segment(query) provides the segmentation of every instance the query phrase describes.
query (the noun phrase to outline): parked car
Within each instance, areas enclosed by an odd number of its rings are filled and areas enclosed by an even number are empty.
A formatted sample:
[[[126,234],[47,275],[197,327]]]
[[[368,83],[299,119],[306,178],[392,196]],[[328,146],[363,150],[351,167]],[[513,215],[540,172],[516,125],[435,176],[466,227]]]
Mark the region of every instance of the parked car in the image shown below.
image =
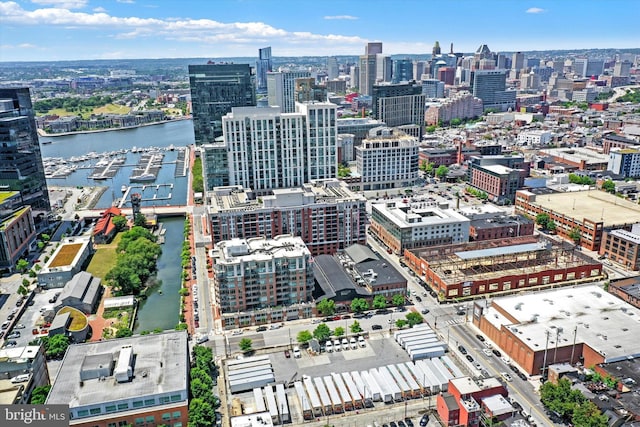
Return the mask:
[[[421,418],[419,424],[422,427],[426,427],[428,424],[429,420],[429,416],[428,414],[424,414]]]
[[[342,346],[342,349],[345,351],[349,350],[350,348],[348,340],[345,338],[343,338],[341,342]]]
[[[256,328],[256,332],[263,332],[268,330],[267,326],[266,326],[262,325],[264,326],[259,326]]]
[[[291,356],[290,351],[288,350],[284,350],[284,354],[286,358],[290,358]]]
[[[474,362],[474,358],[470,355],[469,354],[465,355],[466,359],[470,362],[472,363]]]
[[[301,352],[299,347],[298,346],[294,346],[293,348],[293,352],[294,358],[301,358]]]
[[[336,339],[333,341],[334,351],[337,351],[335,352],[341,351],[341,345],[340,340]]]
[[[489,357],[492,356],[492,351],[487,348],[483,349],[482,350],[482,351],[485,355]]]
[[[7,339],[9,339],[20,338],[21,334],[19,331],[13,331],[13,332],[8,335],[7,334]]]
[[[430,311],[430,310],[426,308],[420,311],[422,312],[420,313],[424,314],[428,314]]]
[[[477,333],[476,337],[479,341],[484,342],[485,340],[485,339],[482,335],[478,334]]]
[[[358,348],[358,344],[355,338],[353,337],[352,337],[349,342],[351,349],[356,349]]]
[[[467,351],[465,347],[461,345],[459,345],[458,347],[458,351],[459,350],[461,354],[466,355],[467,353]]]
[[[333,351],[333,345],[331,341],[329,340],[328,340],[325,345],[325,351],[328,353],[332,353]]]
[[[513,379],[509,373],[507,372],[501,372],[500,374],[505,381],[511,382]]]
[[[414,427],[414,425],[413,421],[409,418],[408,417],[404,419],[404,421],[408,427]]]
[[[497,349],[493,349],[492,352],[496,357],[500,358],[502,357],[501,352],[500,353]]]
[[[380,330],[384,328],[381,325],[377,324],[373,324],[372,327],[373,330]]]
[[[232,335],[236,336],[238,335],[242,335],[243,333],[244,332],[240,329],[236,330],[235,329],[232,333]]]
[[[366,347],[366,343],[363,337],[361,336],[358,337],[358,342],[359,346],[363,348]]]
[[[418,302],[422,302],[422,298],[419,296],[415,296],[415,300]]]

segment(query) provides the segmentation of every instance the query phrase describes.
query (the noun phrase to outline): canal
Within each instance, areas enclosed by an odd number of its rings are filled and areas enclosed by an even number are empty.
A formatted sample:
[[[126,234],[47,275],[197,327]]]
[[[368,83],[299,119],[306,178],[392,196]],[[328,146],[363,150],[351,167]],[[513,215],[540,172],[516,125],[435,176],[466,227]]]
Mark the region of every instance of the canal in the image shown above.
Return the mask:
[[[147,299],[141,302],[138,308],[137,318],[134,329],[134,334],[143,331],[152,331],[157,328],[164,330],[173,329],[179,322],[181,275],[182,270],[180,258],[184,236],[184,217],[172,217],[159,220],[166,230],[165,242],[162,246],[162,253],[157,262],[157,279],[162,283],[148,291]]]

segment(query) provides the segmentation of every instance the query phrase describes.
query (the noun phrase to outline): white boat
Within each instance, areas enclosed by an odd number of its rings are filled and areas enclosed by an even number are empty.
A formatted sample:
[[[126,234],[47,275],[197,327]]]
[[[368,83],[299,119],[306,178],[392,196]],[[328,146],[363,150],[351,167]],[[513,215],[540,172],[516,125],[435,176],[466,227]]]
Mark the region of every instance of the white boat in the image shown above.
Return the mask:
[[[121,190],[124,194],[126,192],[128,187],[126,185],[122,185]]]
[[[140,175],[135,175],[130,177],[130,181],[133,182],[148,182],[153,181],[156,179],[156,175],[155,175],[151,173],[144,173]]]

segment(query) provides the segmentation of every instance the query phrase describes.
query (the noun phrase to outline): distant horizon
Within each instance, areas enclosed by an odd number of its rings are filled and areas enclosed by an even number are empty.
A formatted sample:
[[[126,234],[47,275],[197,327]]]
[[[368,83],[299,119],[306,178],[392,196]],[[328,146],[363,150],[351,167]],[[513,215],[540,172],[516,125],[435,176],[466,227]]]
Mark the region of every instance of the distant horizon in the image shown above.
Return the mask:
[[[35,62],[101,60],[257,57],[258,48],[271,46],[274,57],[293,57],[360,56],[369,41],[383,42],[383,53],[391,55],[429,55],[437,39],[443,53],[449,52],[452,41],[456,52],[474,52],[480,44],[486,44],[495,52],[531,52],[557,50],[631,49],[608,46],[640,46],[640,34],[637,30],[637,18],[640,14],[640,2],[632,0],[609,0],[605,3],[587,0],[565,0],[561,2],[550,0],[442,0],[436,3],[422,0],[356,0],[349,2],[325,0],[319,8],[315,2],[290,0],[217,0],[211,4],[193,0],[174,2],[151,0],[0,0],[0,62]]]
[[[181,60],[198,59],[210,61],[229,59],[248,59],[255,60],[259,57],[258,56],[238,56],[216,57],[151,57],[129,58],[101,58],[83,59],[79,58],[73,59],[47,60],[8,60],[4,61],[0,59],[0,64],[21,63],[40,63],[65,62],[130,61]],[[558,49],[519,51],[495,51],[498,53],[505,53],[509,54],[517,52],[528,53],[543,53],[555,51],[564,51],[581,53],[581,51],[604,51],[613,50],[640,55],[640,47],[636,48],[625,48],[612,47],[608,48],[602,48],[592,49],[588,48],[578,49]],[[312,58],[339,57],[358,57],[362,54],[341,54],[339,55],[315,55],[283,56],[273,55],[272,59],[285,58],[302,58],[307,57]],[[398,53],[396,54],[387,54],[390,56],[431,56],[431,53]],[[475,52],[454,52],[466,55],[471,55]]]

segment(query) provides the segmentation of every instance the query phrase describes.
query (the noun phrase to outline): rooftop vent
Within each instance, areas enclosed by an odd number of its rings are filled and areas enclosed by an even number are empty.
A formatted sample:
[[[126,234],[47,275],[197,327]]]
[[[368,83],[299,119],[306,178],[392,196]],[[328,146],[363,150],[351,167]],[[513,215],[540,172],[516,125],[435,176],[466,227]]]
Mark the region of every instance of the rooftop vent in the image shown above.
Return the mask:
[[[121,347],[120,352],[114,372],[114,376],[117,382],[121,383],[130,381],[133,376],[133,370],[132,366],[133,358],[133,350],[131,345]]]

